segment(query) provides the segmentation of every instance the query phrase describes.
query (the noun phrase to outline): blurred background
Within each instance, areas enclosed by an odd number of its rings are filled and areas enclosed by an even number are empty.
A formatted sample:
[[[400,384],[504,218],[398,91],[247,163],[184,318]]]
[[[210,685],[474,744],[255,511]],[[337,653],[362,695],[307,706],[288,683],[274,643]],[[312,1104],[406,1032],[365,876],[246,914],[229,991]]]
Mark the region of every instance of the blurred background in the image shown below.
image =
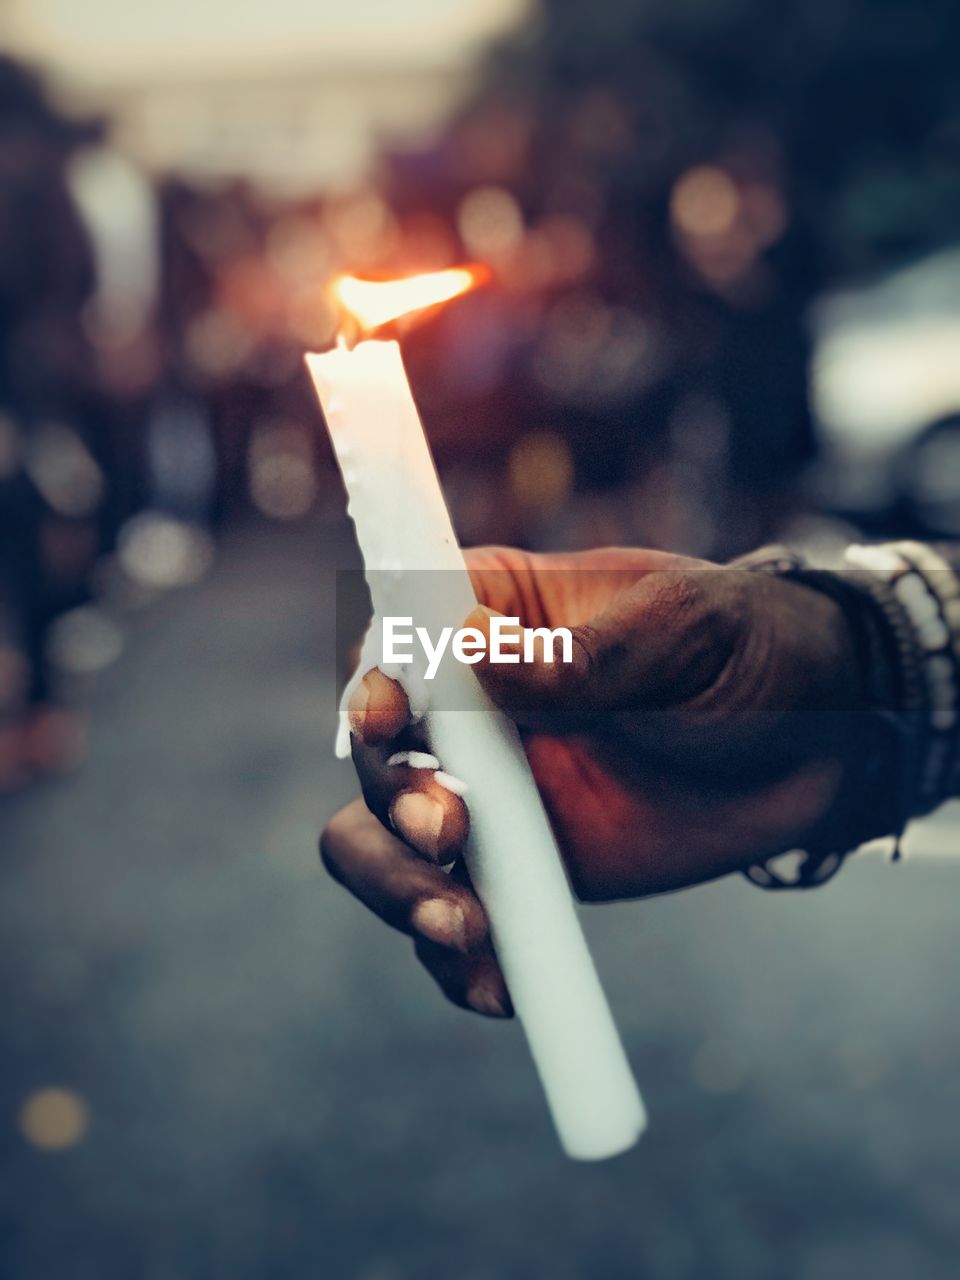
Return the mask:
[[[405,336],[407,363],[462,539],[552,548],[626,541],[724,559],[782,535],[827,549],[855,536],[960,537],[960,11],[947,0],[712,0],[460,0],[166,4],[147,9],[110,0],[3,0],[0,16],[0,940],[4,1016],[0,1096],[0,1272],[13,1280],[478,1277],[954,1277],[960,1241],[960,1158],[950,1120],[960,1099],[960,1037],[952,994],[960,824],[949,809],[913,833],[905,867],[863,856],[821,895],[786,903],[730,883],[586,917],[654,1117],[640,1150],[602,1169],[571,1167],[557,1153],[517,1030],[479,1025],[440,1004],[404,947],[322,879],[313,849],[321,822],[352,793],[351,771],[329,759],[335,707],[334,570],[357,564],[340,485],[300,357],[336,334],[327,285],[338,271],[404,274],[479,259],[493,281]]]

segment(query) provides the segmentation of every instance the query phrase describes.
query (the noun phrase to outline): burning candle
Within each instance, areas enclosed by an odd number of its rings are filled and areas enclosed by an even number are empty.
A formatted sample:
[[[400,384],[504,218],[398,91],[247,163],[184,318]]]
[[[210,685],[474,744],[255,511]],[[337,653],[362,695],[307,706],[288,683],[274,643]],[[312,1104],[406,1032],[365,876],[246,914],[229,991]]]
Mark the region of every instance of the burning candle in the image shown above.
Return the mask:
[[[576,1159],[602,1159],[631,1148],[645,1127],[646,1114],[579,923],[556,843],[514,725],[493,706],[467,665],[446,663],[444,684],[426,685],[416,660],[388,673],[401,681],[443,767],[464,783],[471,824],[463,859],[490,922],[495,949],[565,1151]],[[445,626],[460,627],[477,602],[450,519],[396,341],[369,339],[306,357],[343,476],[375,612],[354,682],[380,661],[381,618],[406,616],[435,635]],[[470,269],[456,269],[400,281],[374,282],[345,277],[338,282],[339,300],[368,331],[410,311],[440,303],[469,289],[476,279]],[[350,752],[346,710],[352,682],[342,701],[338,755]]]

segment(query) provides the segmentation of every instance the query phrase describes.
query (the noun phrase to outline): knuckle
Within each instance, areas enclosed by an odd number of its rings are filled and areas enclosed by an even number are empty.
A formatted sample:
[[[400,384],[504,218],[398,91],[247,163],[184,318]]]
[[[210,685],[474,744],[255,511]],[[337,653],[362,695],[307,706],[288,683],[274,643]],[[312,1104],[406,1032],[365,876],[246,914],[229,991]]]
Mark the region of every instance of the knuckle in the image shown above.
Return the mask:
[[[700,581],[701,574],[687,571],[666,571],[649,577],[650,593],[648,608],[664,625],[672,630],[683,629],[699,623],[708,611],[706,586]]]
[[[589,675],[595,666],[602,647],[600,634],[596,627],[588,622],[584,622],[571,629],[575,660],[585,675]]]
[[[663,653],[661,658],[663,682],[679,696],[691,697],[712,687],[728,663],[737,645],[739,611],[736,600],[736,590],[729,590],[728,574],[715,570],[668,572],[650,583],[651,594],[647,603],[651,623],[669,638],[669,646]]]
[[[665,618],[679,642],[696,640],[696,647],[711,649],[725,645],[731,639],[736,611],[731,593],[717,589],[719,583],[715,569],[670,575],[670,580],[663,588],[662,606]]]

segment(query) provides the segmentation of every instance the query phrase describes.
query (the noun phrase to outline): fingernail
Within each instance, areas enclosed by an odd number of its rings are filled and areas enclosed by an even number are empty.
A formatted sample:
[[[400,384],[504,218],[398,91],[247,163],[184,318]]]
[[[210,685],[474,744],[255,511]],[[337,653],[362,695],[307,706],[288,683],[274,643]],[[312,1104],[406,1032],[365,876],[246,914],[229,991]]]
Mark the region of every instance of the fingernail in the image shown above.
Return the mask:
[[[468,1005],[475,1011],[486,1016],[503,1018],[508,1016],[508,1012],[503,1002],[497,993],[484,984],[479,983],[468,990],[466,998]]]
[[[438,944],[466,952],[466,923],[462,907],[447,900],[436,898],[420,901],[414,909],[411,916],[412,927],[425,938]]]
[[[404,791],[394,798],[389,813],[391,824],[403,838],[433,859],[437,859],[440,853],[440,836],[445,814],[443,806],[435,799],[416,791]]]
[[[366,675],[351,694],[348,704],[348,717],[352,731],[359,737],[363,737],[363,731],[370,694]]]

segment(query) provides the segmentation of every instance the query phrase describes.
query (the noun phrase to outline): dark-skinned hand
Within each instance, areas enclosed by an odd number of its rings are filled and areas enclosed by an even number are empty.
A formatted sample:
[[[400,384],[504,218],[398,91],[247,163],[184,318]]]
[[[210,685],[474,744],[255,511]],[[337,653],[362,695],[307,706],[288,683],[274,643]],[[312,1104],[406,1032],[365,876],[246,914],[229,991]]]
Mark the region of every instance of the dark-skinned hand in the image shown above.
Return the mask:
[[[700,883],[798,846],[827,821],[843,779],[844,722],[861,701],[856,651],[842,611],[830,598],[793,581],[653,551],[608,549],[556,557],[488,547],[467,553],[468,566],[481,606],[464,624],[487,630],[491,611],[520,618],[524,626],[569,626],[574,632],[574,662],[493,665],[485,659],[472,669],[492,699],[516,721],[575,892],[588,902],[628,898]],[[453,1002],[490,1015],[510,1014],[509,1000],[490,942],[485,915],[458,857],[469,826],[469,800],[444,787],[431,769],[390,762],[399,753],[430,748],[400,686],[377,670],[367,673],[350,702],[353,754],[363,795],[332,818],[321,839],[322,858],[334,877],[386,922],[413,936],[421,959]]]

